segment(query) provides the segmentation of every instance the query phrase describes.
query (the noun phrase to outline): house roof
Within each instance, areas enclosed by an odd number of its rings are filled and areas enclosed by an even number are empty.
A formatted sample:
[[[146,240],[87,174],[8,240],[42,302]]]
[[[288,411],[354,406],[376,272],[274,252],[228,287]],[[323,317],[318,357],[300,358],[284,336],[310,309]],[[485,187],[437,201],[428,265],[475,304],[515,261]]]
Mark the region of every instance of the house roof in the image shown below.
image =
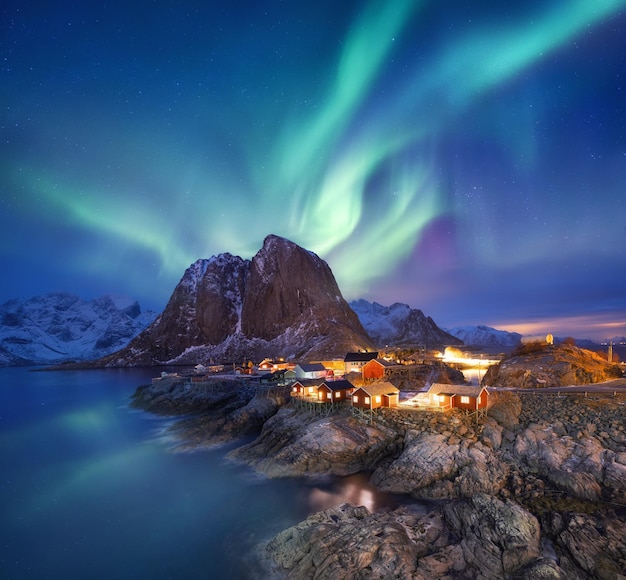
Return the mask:
[[[433,383],[428,392],[432,394],[444,394],[450,396],[458,395],[459,396],[469,396],[474,398],[478,398],[483,390],[488,393],[487,389],[484,387],[473,385],[455,385],[449,384]]]
[[[366,362],[378,358],[378,352],[377,351],[373,352],[353,352],[347,353],[344,359],[344,362]]]
[[[401,366],[403,366],[396,363],[380,358],[376,358],[367,362],[366,364],[375,363],[377,363],[386,368],[389,368]]]
[[[346,380],[335,380],[333,381],[324,381],[324,385],[328,387],[332,391],[337,391],[342,390],[353,389],[354,385],[350,381]]]
[[[318,379],[301,379],[297,380],[292,384],[299,384],[303,386],[304,387],[317,387],[321,386],[324,382],[325,381],[321,378],[316,378]]]
[[[323,364],[319,363],[301,363],[297,365],[302,371],[307,372],[325,371],[326,370]]]
[[[390,383],[386,381],[377,381],[360,387],[358,388],[362,390],[371,396],[384,395],[391,395],[399,393],[399,389]]]

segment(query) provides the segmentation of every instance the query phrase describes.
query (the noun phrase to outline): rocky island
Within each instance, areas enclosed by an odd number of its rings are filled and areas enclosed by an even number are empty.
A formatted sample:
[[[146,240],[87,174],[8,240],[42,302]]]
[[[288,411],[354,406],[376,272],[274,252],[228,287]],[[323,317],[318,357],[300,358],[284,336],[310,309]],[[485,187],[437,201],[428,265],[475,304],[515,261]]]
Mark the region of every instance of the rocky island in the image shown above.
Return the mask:
[[[386,409],[370,424],[352,417],[348,407],[323,418],[293,405],[284,389],[254,386],[249,380],[217,380],[211,388],[167,381],[138,389],[132,405],[160,413],[189,415],[173,428],[183,450],[241,439],[242,443],[227,455],[231,460],[241,462],[267,477],[343,476],[366,471],[378,489],[433,502],[428,514],[409,505],[372,514],[363,506],[342,505],[313,515],[259,547],[259,560],[274,577],[363,578],[620,578],[626,566],[626,396],[622,394],[537,394],[495,393],[487,417],[481,422],[454,410],[443,413],[424,410]]]
[[[137,390],[131,406],[160,414],[182,417],[171,429],[180,451],[230,443],[229,459],[246,465],[265,477],[340,477],[364,472],[376,488],[411,500],[400,508],[370,513],[365,507],[346,504],[315,514],[258,546],[258,562],[267,578],[532,578],[624,578],[626,563],[626,393],[566,394],[543,388],[592,383],[620,376],[621,370],[595,354],[568,344],[525,346],[489,369],[482,383],[491,387],[487,413],[470,415],[460,408],[441,411],[403,406],[381,409],[367,419],[353,414],[349,399],[323,415],[293,403],[289,386],[265,385],[248,377],[225,375],[198,383],[167,376]],[[251,262],[226,254],[193,264],[183,276],[163,314],[123,350],[97,362],[97,366],[125,366],[159,364],[190,364],[210,360],[238,360],[289,351],[294,359],[311,360],[374,346],[374,342],[343,298],[326,263],[313,254],[278,236],[269,236]],[[418,311],[409,311],[411,325],[397,323],[401,304],[385,311],[378,305],[360,304],[361,317],[385,314],[385,332],[404,342],[418,343],[424,335],[432,343],[455,340]],[[432,363],[421,373],[405,374],[393,388],[418,392],[428,383],[454,383],[460,371]]]

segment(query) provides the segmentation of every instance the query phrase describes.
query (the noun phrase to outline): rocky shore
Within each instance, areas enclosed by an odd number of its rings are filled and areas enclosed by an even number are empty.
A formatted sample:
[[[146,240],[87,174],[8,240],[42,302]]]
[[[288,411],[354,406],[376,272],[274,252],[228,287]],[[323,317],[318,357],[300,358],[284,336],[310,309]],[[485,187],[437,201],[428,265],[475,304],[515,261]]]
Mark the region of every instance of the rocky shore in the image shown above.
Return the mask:
[[[273,577],[296,578],[625,578],[626,563],[626,395],[564,395],[496,393],[486,418],[479,419],[456,412],[439,412],[385,409],[371,425],[351,416],[348,408],[324,417],[298,408],[282,392],[232,382],[209,388],[182,385],[140,388],[133,405],[164,414],[195,414],[174,427],[185,448],[219,443],[258,433],[254,441],[235,448],[228,456],[269,477],[342,476],[365,471],[371,473],[371,482],[381,490],[409,495],[415,498],[437,500],[427,515],[404,506],[395,510],[372,513],[362,506],[344,505],[313,515],[259,547],[259,557]]]

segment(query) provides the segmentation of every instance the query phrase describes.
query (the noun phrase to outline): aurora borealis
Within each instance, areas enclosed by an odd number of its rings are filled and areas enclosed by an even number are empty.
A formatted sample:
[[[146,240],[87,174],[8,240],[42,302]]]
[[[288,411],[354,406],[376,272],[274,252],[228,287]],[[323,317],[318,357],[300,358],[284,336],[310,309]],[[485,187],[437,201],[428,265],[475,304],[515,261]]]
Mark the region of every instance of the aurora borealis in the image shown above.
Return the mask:
[[[365,298],[387,304],[400,301],[421,309],[441,326],[485,324],[510,330],[604,337],[626,334],[626,221],[623,210],[626,170],[626,0],[531,0],[519,3],[398,0],[371,2],[147,2],[4,2],[0,35],[0,259],[3,266],[0,300],[58,290],[71,291],[87,298],[107,292],[135,296],[143,306],[161,310],[187,265],[223,251],[251,258],[269,232],[281,235],[319,254],[330,264],[346,299]]]

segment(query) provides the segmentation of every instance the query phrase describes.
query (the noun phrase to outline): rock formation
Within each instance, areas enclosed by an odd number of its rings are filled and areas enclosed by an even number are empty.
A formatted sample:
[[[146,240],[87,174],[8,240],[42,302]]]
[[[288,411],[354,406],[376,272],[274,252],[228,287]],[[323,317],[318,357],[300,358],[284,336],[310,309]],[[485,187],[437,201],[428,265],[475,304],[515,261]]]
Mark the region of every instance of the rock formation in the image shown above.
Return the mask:
[[[339,414],[321,418],[300,412],[288,405],[266,422],[260,435],[254,442],[235,449],[229,454],[230,458],[250,465],[258,472],[269,477],[332,476],[345,476],[372,469],[385,456],[394,452],[398,438],[397,432],[380,425],[373,426],[365,424],[345,414]]]
[[[164,311],[155,322],[123,350],[97,362],[98,366],[128,366],[162,364],[188,364],[211,361],[240,361],[246,358],[262,358],[266,356],[280,356],[298,358],[322,358],[343,355],[349,351],[372,348],[373,344],[354,313],[343,298],[329,266],[316,255],[283,238],[271,235],[264,240],[263,246],[251,261],[226,253],[196,262],[188,268],[173,293]]]
[[[427,515],[413,513],[409,507],[371,514],[363,507],[344,506],[318,513],[278,535],[262,548],[272,567],[289,578],[308,576],[331,578],[341,567],[349,577],[401,577],[422,578],[445,577],[483,578],[615,578],[626,565],[626,522],[611,509],[626,503],[626,425],[622,411],[624,397],[568,395],[523,396],[505,392],[492,408],[496,412],[480,425],[459,414],[411,413],[390,410],[385,416],[385,425],[403,435],[387,448],[388,455],[381,457],[371,479],[376,488],[423,498],[446,500],[444,504],[435,504]],[[319,453],[318,447],[306,449],[303,438],[293,431],[291,445],[297,445],[300,465]],[[265,474],[280,449],[279,445],[257,449]]]
[[[499,363],[490,367],[482,380],[485,386],[525,388],[556,387],[596,383],[621,377],[623,373],[618,365],[609,363],[598,353],[566,344],[554,345],[532,343],[521,346]]]
[[[362,472],[371,473],[371,482],[379,489],[430,502],[432,510],[416,504],[373,514],[363,507],[345,505],[313,515],[259,547],[272,572],[291,578],[310,577],[513,578],[619,578],[618,571],[626,569],[626,523],[623,512],[626,501],[626,400],[622,394],[579,395],[494,393],[487,418],[477,421],[457,410],[444,413],[386,408],[371,424],[357,420],[347,410],[322,417],[289,404],[287,394],[277,396],[278,389],[256,386],[252,382],[215,380],[213,386],[162,382],[138,390],[134,405],[158,412],[199,414],[182,422],[170,432],[180,440],[176,447],[185,449],[217,444],[258,433],[256,439],[229,452],[228,457],[268,477],[301,477],[340,476]]]
[[[478,494],[470,499],[451,503],[424,514],[409,507],[401,507],[392,512],[371,513],[364,507],[357,507],[346,504],[313,515],[302,522],[280,533],[266,545],[265,554],[271,561],[270,571],[291,578],[404,578],[425,579],[451,577],[498,579],[508,577],[540,558],[540,533],[538,519],[513,502],[502,501],[484,494]]]

